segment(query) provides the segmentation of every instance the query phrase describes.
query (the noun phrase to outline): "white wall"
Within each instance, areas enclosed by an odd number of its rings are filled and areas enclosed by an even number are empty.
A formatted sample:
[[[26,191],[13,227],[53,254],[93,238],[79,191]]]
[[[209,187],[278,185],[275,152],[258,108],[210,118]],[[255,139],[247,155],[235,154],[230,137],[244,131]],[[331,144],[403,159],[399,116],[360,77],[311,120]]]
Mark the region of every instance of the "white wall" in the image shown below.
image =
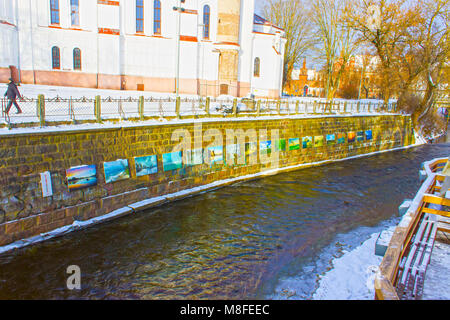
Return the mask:
[[[162,37],[154,37],[153,32],[153,0],[144,0],[144,36],[136,36],[135,9],[135,0],[120,0],[121,7],[99,4],[92,0],[79,0],[80,27],[71,27],[70,0],[60,0],[60,24],[58,29],[50,26],[50,8],[48,0],[0,0],[0,20],[15,22],[17,16],[18,33],[12,25],[0,24],[0,37],[2,48],[0,55],[0,67],[19,64],[23,70],[52,70],[51,47],[58,46],[61,52],[61,71],[73,71],[73,48],[80,48],[82,53],[82,72],[116,75],[122,74],[160,78],[174,78],[176,65],[176,38],[178,13],[172,10],[178,4],[178,0],[161,0],[162,10]],[[218,80],[218,64],[219,56],[214,44],[217,38],[218,0],[188,0],[183,6],[190,10],[196,10],[198,14],[186,13],[181,14],[181,35],[197,38],[197,42],[193,41],[181,41],[180,77],[187,79],[202,79],[212,81]],[[273,49],[273,35],[262,35],[253,33],[253,22],[254,0],[241,0],[240,50],[238,75],[240,82],[251,83],[253,88],[277,89],[280,60]],[[210,6],[210,39],[203,39],[203,8],[206,4]],[[253,78],[253,61],[256,56],[261,57],[261,78]],[[121,29],[121,35],[98,34],[98,28]],[[97,51],[100,58],[97,65]],[[20,38],[20,47],[16,42]],[[269,29],[264,31],[273,31],[273,27]],[[14,7],[17,1],[18,8]]]
[[[274,46],[278,43],[273,35],[259,34],[254,34],[253,50],[252,69],[253,71],[253,62],[256,57],[260,57],[260,76],[255,78],[252,70],[252,89],[261,90],[272,90],[276,89],[281,90],[281,84],[282,78],[284,50],[282,40],[274,50]],[[275,49],[280,50],[278,55]]]
[[[241,13],[240,36],[240,51],[239,73],[238,81],[245,83],[251,83],[251,79],[253,74],[253,32],[254,9],[254,0],[241,0]]]

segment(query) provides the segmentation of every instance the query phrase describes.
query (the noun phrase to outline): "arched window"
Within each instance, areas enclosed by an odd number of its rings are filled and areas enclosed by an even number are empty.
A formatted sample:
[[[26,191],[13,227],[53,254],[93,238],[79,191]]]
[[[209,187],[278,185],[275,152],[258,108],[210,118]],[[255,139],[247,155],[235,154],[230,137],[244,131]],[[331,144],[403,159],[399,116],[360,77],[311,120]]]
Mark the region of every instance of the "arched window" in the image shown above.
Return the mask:
[[[141,33],[144,32],[144,1],[142,0],[136,0],[136,31],[137,33]]]
[[[156,34],[160,35],[161,33],[161,3],[159,0],[155,0],[154,3],[154,34]]]
[[[60,23],[59,10],[59,0],[50,0],[50,8],[51,24],[58,24]]]
[[[256,57],[254,61],[254,77],[260,77],[260,58],[258,57]]]
[[[80,70],[81,72],[81,50],[79,48],[75,48],[73,51],[73,69],[76,70]]]
[[[78,26],[80,25],[79,18],[79,0],[72,0],[70,1],[71,7],[71,25],[74,26]]]
[[[52,68],[55,69],[60,69],[60,51],[59,47],[55,46],[53,47],[52,48]]]
[[[205,5],[203,9],[203,23],[204,27],[203,32],[203,38],[205,39],[209,39],[210,37],[210,9],[209,5]]]

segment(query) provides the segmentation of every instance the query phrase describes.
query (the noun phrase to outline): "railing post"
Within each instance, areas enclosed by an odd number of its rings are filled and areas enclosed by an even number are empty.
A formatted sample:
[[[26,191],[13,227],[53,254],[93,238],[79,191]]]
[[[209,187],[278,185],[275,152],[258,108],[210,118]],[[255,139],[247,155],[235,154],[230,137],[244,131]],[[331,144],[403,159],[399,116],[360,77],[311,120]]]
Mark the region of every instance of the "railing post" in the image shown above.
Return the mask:
[[[347,111],[347,101],[345,101],[344,104],[344,108],[343,113],[346,113]]]
[[[277,114],[280,115],[281,111],[281,100],[277,100]]]
[[[233,114],[236,118],[237,116],[237,99],[236,97],[233,101]]]
[[[144,98],[145,97],[141,96],[139,98],[138,108],[140,119],[140,120],[144,120]]]
[[[307,115],[308,113],[308,101],[306,101],[305,104],[305,109],[304,114]]]
[[[101,98],[98,94],[96,97],[95,95],[94,106],[94,110],[96,119],[98,123],[101,123]]]
[[[261,100],[258,100],[257,103],[257,116],[259,117],[260,116],[261,104]]]
[[[361,112],[360,111],[360,106],[361,102],[359,100],[357,103],[357,113]]]
[[[316,112],[317,101],[314,101],[313,106],[313,114],[317,113]]]
[[[205,111],[208,116],[210,115],[210,97],[207,97],[206,100],[205,107]]]
[[[39,118],[40,126],[43,127],[45,126],[45,98],[43,94],[39,94],[38,97],[37,109]]]
[[[296,103],[295,110],[295,114],[299,114],[299,100],[297,100]]]
[[[368,104],[368,111],[370,114],[371,103],[370,101]]]
[[[176,99],[176,115],[178,119],[182,118],[180,116],[180,112],[181,98],[178,96]]]

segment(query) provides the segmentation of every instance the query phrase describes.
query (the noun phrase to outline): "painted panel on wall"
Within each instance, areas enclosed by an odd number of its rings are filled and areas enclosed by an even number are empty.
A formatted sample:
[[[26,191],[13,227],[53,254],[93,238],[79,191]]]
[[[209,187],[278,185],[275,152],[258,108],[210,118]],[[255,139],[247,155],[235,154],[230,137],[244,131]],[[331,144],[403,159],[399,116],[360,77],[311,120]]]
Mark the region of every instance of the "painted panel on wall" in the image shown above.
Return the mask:
[[[358,131],[357,134],[356,141],[360,142],[364,141],[364,131]]]
[[[303,149],[310,148],[313,146],[313,138],[311,136],[307,136],[302,138],[302,145]]]
[[[326,141],[327,145],[332,145],[336,143],[336,135],[334,134],[330,134],[326,136]]]
[[[157,173],[158,169],[157,162],[157,158],[156,154],[151,156],[137,157],[134,158],[135,162],[136,174],[138,177]]]
[[[281,139],[277,141],[275,141],[275,151],[286,151],[286,139]]]
[[[162,159],[163,157],[163,165],[164,171],[169,171],[178,169],[182,168],[182,153],[183,152],[180,151],[176,152],[164,154],[163,153]]]
[[[337,143],[339,144],[341,144],[345,143],[346,139],[346,135],[343,133],[338,133],[337,136]]]
[[[324,136],[315,136],[314,139],[314,147],[322,147],[324,144]]]
[[[292,138],[290,139],[289,140],[289,149],[290,151],[295,150],[299,150],[300,148],[300,139],[298,138]]]
[[[85,165],[83,166],[77,166],[66,170],[66,175],[68,187],[69,191],[73,191],[93,186],[97,185],[97,173],[95,165]]]
[[[128,160],[126,159],[118,159],[118,160],[110,162],[106,162],[103,164],[104,168],[105,180],[106,183],[110,183],[122,180],[128,179],[131,177],[129,167]]]
[[[270,141],[261,141],[260,144],[260,154],[271,154],[272,144],[272,142]]]
[[[203,149],[199,148],[200,149],[194,149],[186,150],[186,165],[191,166],[199,165],[203,164]]]
[[[355,132],[348,132],[348,142],[351,143],[355,142],[356,134]]]
[[[209,147],[208,150],[209,162],[211,165],[216,163],[223,162],[224,158],[223,153],[223,146],[216,146],[212,147]]]

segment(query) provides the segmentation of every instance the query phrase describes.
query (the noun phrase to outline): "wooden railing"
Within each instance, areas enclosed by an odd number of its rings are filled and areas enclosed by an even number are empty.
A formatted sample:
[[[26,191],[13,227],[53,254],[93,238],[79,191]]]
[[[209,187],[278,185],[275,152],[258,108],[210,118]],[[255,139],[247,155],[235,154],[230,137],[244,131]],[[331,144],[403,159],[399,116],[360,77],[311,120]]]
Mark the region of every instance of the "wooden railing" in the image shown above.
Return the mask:
[[[426,213],[450,217],[449,212],[427,207],[429,204],[433,204],[446,206],[450,206],[450,199],[442,198],[434,193],[440,191],[440,187],[436,181],[442,182],[446,178],[437,172],[447,163],[448,158],[439,158],[424,163],[424,170],[426,171],[427,177],[413,200],[411,205],[402,220],[396,228],[380,266],[379,271],[375,278],[375,299],[380,300],[398,300],[397,286],[399,271],[399,266],[403,258],[407,255],[411,245],[411,240],[418,229],[420,221]]]

